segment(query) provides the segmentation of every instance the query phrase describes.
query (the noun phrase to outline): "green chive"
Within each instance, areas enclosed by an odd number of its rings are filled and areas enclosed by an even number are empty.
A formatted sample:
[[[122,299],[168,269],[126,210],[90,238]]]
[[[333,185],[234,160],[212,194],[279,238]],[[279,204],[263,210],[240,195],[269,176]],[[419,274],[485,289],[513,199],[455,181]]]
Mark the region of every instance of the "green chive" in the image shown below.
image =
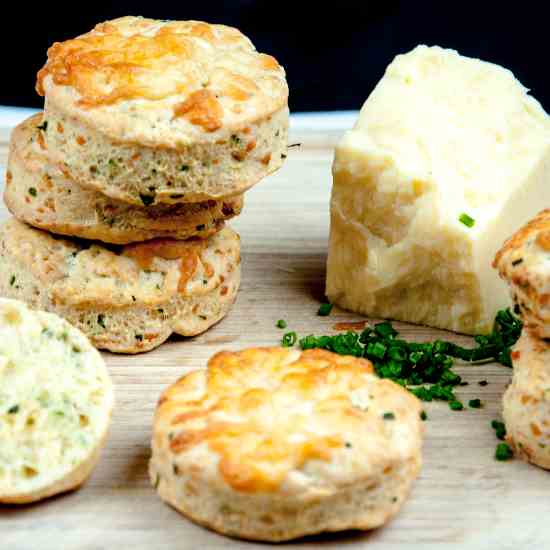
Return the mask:
[[[458,400],[454,400],[449,402],[449,406],[451,410],[458,411],[463,409],[464,408],[463,404],[459,401]]]
[[[469,400],[468,405],[471,408],[481,408],[482,404],[480,399],[478,398],[474,399]]]
[[[187,165],[183,165],[180,167],[180,171],[187,171],[189,170],[189,166]]]
[[[465,213],[462,213],[459,217],[459,221],[463,224],[469,228],[473,227],[475,224],[475,220]]]
[[[143,341],[143,335],[141,334],[135,334],[135,339],[139,341]]]
[[[422,410],[420,413],[420,418],[422,421],[426,421],[428,418],[428,416],[425,410]]]
[[[297,340],[297,336],[296,332],[292,331],[292,332],[285,333],[282,338],[281,343],[283,347],[290,347],[294,346]]]
[[[504,423],[496,420],[492,420],[494,421],[491,421],[491,427],[495,430],[495,434],[498,439],[503,440],[505,439],[506,433],[506,428]]]
[[[276,322],[276,327],[280,329],[284,329],[287,328],[287,323],[285,320],[281,319]]]
[[[19,409],[20,409],[19,405],[15,405],[8,409],[8,414],[14,414],[18,413]]]
[[[506,443],[499,443],[496,448],[495,453],[495,459],[499,461],[507,461],[513,457],[513,452],[510,446]]]
[[[106,327],[104,314],[99,314],[97,318],[97,322],[101,327],[105,329]]]
[[[16,276],[14,275],[13,274],[10,278],[10,286],[14,286],[16,280]]]
[[[47,130],[48,125],[48,121],[46,120],[44,120],[42,124],[37,126],[38,129],[43,131],[46,132]]]
[[[28,190],[28,192],[31,196],[35,197],[37,196],[37,192],[36,188],[32,187],[31,186]]]
[[[488,385],[488,381],[486,380],[482,380],[478,382],[479,385],[483,387]]]
[[[317,313],[318,316],[328,316],[330,313],[333,307],[333,305],[329,303],[324,303],[320,305],[320,306]]]
[[[394,420],[395,418],[395,414],[392,412],[385,412],[383,415],[383,419],[386,420]]]
[[[144,206],[148,206],[152,204],[153,203],[155,199],[155,195],[148,195],[140,193],[140,198]]]

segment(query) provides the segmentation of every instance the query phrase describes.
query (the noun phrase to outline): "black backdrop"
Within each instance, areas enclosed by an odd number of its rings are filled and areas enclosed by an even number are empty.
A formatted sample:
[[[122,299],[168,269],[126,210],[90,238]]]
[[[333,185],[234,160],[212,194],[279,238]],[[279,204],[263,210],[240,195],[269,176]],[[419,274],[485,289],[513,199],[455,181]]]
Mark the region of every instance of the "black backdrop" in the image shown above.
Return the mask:
[[[511,69],[542,103],[550,111],[550,64],[548,60],[548,21],[541,9],[546,2],[472,2],[373,0],[335,0],[327,2],[273,1],[250,0],[177,2],[160,0],[103,2],[73,0],[69,5],[51,0],[38,5],[10,0],[9,14],[3,21],[0,37],[3,71],[0,88],[0,104],[39,107],[42,101],[34,91],[35,74],[44,62],[47,47],[54,41],[69,38],[88,30],[97,22],[121,15],[132,14],[167,19],[197,19],[236,26],[251,38],[259,50],[273,55],[286,67],[291,93],[291,109],[295,111],[358,109],[382,74],[385,67],[397,53],[408,51],[419,43],[455,48],[464,54],[499,63]]]

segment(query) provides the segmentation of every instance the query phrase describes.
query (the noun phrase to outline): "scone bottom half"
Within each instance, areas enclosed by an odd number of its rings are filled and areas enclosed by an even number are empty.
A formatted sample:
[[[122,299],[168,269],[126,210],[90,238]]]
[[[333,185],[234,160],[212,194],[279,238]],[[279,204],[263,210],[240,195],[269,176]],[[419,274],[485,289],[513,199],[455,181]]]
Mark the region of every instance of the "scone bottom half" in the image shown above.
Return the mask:
[[[0,295],[21,300],[33,308],[57,313],[86,334],[97,348],[120,353],[138,353],[154,349],[175,333],[185,336],[193,336],[204,332],[227,314],[236,298],[240,282],[240,240],[238,234],[227,227],[207,239],[190,239],[182,241],[171,239],[157,239],[121,246],[58,237],[31,227],[12,218],[0,227]]]
[[[206,369],[188,374],[167,389],[159,400],[154,420],[150,469],[151,482],[162,499],[193,521],[226,535],[252,540],[283,541],[321,532],[354,529],[368,530],[383,525],[401,508],[420,469],[423,428],[420,418],[420,403],[415,396],[391,381],[378,379],[369,361],[320,350],[301,351],[284,348],[252,348],[234,352],[220,352],[211,358]]]

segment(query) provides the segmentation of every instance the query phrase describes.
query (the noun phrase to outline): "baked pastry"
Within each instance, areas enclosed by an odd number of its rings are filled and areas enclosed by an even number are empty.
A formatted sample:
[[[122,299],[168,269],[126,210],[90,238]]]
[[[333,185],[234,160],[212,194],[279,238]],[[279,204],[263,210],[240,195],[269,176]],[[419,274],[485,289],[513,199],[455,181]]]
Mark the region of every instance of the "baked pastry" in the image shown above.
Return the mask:
[[[507,240],[496,255],[493,265],[498,271],[501,277],[509,284],[513,301],[526,326],[539,338],[550,338],[550,265],[548,261],[550,257],[550,208],[542,211]]]
[[[230,197],[223,200],[167,205],[136,206],[112,199],[98,192],[82,187],[68,177],[56,166],[50,162],[43,135],[44,122],[41,113],[31,117],[14,129],[11,138],[4,196],[4,201],[13,215],[33,226],[60,234],[120,244],[162,237],[185,239],[196,236],[204,238],[220,230],[225,221],[239,214],[242,208],[243,196]]]
[[[322,350],[301,351],[284,348],[255,348],[236,352],[221,352],[212,357],[206,370],[195,371],[183,377],[165,391],[159,401],[154,421],[150,470],[151,481],[162,499],[196,522],[230,536],[269,541],[281,541],[319,532],[352,529],[370,529],[382,525],[400,509],[419,470],[421,461],[422,423],[419,416],[421,408],[418,399],[397,384],[377,377],[369,361]]]
[[[508,443],[514,448],[515,454],[519,457],[543,468],[550,469],[550,343],[538,338],[533,331],[524,329],[520,338],[512,350],[513,374],[512,382],[503,395],[503,414],[506,430]]]
[[[235,299],[240,279],[240,247],[238,235],[227,227],[209,238],[188,240],[158,239],[123,246],[107,245],[74,239],[60,238],[12,219],[0,226],[0,295],[22,300],[34,308],[55,312],[82,330],[96,347],[116,352],[137,353],[155,348],[167,339],[172,332],[187,336],[200,334],[225,316]]]
[[[240,194],[280,166],[286,156],[288,117],[288,90],[284,70],[273,57],[257,52],[249,39],[234,28],[194,21],[160,21],[138,17],[124,17],[99,24],[91,31],[74,39],[55,44],[48,50],[48,61],[38,74],[36,91],[45,96],[45,139],[53,157],[68,174],[82,185],[96,190],[116,199],[135,204],[205,201]]]
[[[113,387],[103,360],[84,335],[58,316],[48,313],[29,310],[24,303],[0,298],[0,503],[29,503],[79,487],[89,476],[97,462],[107,435],[114,400]]]

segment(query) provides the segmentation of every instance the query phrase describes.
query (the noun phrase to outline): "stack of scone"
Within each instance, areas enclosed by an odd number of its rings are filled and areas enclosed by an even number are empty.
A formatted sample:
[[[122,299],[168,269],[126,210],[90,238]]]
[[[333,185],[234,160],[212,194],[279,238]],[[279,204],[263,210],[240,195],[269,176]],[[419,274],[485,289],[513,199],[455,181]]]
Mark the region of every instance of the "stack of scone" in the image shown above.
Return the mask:
[[[244,191],[281,166],[286,155],[288,120],[288,91],[284,71],[273,57],[257,52],[249,40],[236,29],[194,21],[172,22],[126,17],[97,25],[89,34],[51,46],[46,64],[38,74],[37,91],[45,97],[44,113],[30,118],[13,131],[4,199],[14,217],[0,228],[0,294],[24,300],[32,307],[56,312],[84,331],[96,346],[118,352],[141,352],[157,347],[174,332],[187,336],[203,332],[225,315],[236,297],[240,278],[240,236],[223,224],[241,211]]]
[[[522,334],[511,353],[514,368],[512,382],[503,396],[503,412],[508,441],[513,447],[517,455],[541,467],[550,469],[550,209],[541,212],[507,241],[494,259],[494,267],[498,269],[501,277],[508,282],[516,308],[524,323]]]

